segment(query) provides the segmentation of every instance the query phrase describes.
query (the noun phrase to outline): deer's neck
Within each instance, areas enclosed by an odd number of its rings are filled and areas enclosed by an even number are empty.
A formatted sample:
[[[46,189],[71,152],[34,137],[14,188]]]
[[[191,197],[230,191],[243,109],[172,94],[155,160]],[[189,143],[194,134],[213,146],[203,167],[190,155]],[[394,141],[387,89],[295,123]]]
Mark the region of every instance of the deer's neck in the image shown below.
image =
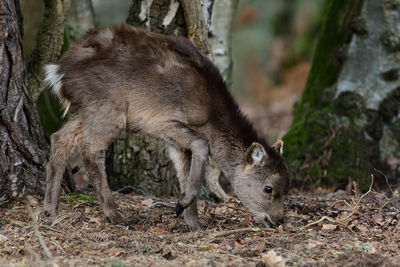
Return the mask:
[[[210,153],[212,158],[222,170],[227,178],[231,181],[234,176],[235,170],[243,161],[246,150],[245,146],[237,143],[234,139],[226,136],[223,136],[217,139],[219,140],[213,138],[210,144]]]
[[[203,62],[203,69],[204,75],[207,79],[208,92],[212,99],[213,111],[210,121],[206,127],[206,133],[210,146],[211,156],[229,179],[233,178],[236,167],[241,164],[245,158],[245,154],[247,150],[253,142],[257,142],[266,147],[268,146],[266,140],[258,134],[248,119],[240,110],[235,100],[230,93],[217,68],[209,61],[205,59]]]
[[[247,151],[253,142],[257,142],[267,147],[267,143],[265,139],[259,136],[252,126],[245,117],[240,114],[240,116],[233,118],[224,118],[224,122],[221,120],[217,120],[214,124],[211,131],[208,131],[208,138],[211,156],[224,173],[229,180],[232,180],[234,176],[235,170],[238,166],[242,164],[245,159]],[[247,121],[238,121],[240,120],[245,120]]]

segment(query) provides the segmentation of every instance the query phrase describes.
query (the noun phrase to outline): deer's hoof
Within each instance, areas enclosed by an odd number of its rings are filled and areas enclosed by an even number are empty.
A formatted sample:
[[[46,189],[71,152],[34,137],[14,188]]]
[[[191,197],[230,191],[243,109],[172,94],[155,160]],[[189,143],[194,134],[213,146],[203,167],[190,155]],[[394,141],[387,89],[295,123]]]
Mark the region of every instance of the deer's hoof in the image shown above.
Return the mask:
[[[104,209],[105,217],[106,217],[106,221],[110,223],[116,225],[114,224],[119,224],[123,222],[123,220],[121,216],[116,209]]]
[[[184,207],[178,202],[175,208],[176,210],[176,217],[179,218],[183,212],[184,211]]]
[[[50,215],[49,211],[45,210],[44,213],[44,214],[46,217],[50,217]]]
[[[115,225],[116,224],[120,224],[122,221],[122,219],[118,213],[117,215],[113,215],[109,216],[106,217],[107,222],[108,222]]]

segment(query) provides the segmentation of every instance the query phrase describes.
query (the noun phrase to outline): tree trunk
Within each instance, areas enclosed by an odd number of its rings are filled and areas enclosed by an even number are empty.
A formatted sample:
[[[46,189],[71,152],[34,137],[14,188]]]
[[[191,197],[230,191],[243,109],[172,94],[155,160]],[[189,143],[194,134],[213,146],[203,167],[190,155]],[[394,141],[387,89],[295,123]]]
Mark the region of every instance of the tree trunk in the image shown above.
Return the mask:
[[[106,161],[106,168],[110,187],[115,189],[125,185],[132,185],[143,190],[148,193],[158,196],[163,195],[178,195],[179,191],[178,181],[174,167],[168,156],[168,152],[163,142],[144,135],[131,135],[127,138],[122,137],[112,144],[107,152]],[[186,26],[182,8],[178,0],[143,0],[137,1],[133,0],[127,21],[131,25],[144,28],[159,33],[186,36]]]
[[[67,20],[68,34],[70,41],[74,41],[84,34],[87,30],[95,28],[96,23],[95,19],[94,8],[93,10],[92,0],[71,0],[71,5],[69,11],[69,15]]]
[[[212,11],[210,30],[209,39],[212,51],[214,57],[214,61],[228,85],[231,85],[232,70],[233,64],[232,65],[231,46],[231,33],[232,25],[238,2],[238,0],[220,0],[215,2],[212,7],[213,13]]]
[[[43,20],[40,27],[36,40],[36,42],[27,65],[29,86],[34,104],[36,102],[44,88],[43,85],[43,65],[49,62],[56,60],[60,54],[63,43],[65,15],[69,7],[69,0],[44,0],[45,7]]]
[[[45,165],[49,148],[39,121],[37,113],[29,93],[27,85],[27,80],[22,50],[22,43],[20,30],[18,26],[18,16],[14,0],[1,0],[0,5],[0,68],[1,72],[0,81],[0,92],[1,90],[0,104],[0,203],[8,200],[12,198],[20,197],[27,194],[32,195],[41,194],[44,190]]]
[[[399,31],[397,26],[400,21],[399,1],[373,0],[363,0],[344,1],[331,0],[313,60],[312,67],[303,96],[296,109],[294,120],[290,130],[284,138],[286,143],[285,156],[297,181],[304,177],[309,178],[314,182],[319,182],[338,185],[345,185],[349,179],[358,181],[361,186],[369,186],[371,169],[375,168],[383,170],[389,178],[400,177],[400,86],[399,71],[400,59],[398,55],[400,51]]]

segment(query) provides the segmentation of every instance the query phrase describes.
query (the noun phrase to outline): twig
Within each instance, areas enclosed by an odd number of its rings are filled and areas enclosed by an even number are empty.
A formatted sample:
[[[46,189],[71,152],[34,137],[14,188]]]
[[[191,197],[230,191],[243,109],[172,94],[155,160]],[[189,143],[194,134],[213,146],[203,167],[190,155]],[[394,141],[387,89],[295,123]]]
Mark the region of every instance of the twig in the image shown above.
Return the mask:
[[[329,217],[325,216],[324,216],[318,220],[308,224],[307,225],[296,229],[297,230],[302,230],[309,227],[317,224],[326,220],[333,223],[339,224],[346,227],[347,228],[353,233],[355,233],[350,227],[340,220],[335,220]]]
[[[55,241],[51,241],[51,243],[52,243],[58,247],[63,253],[65,256],[66,254],[66,252],[65,251],[59,243]]]
[[[142,190],[138,188],[131,186],[125,186],[115,191],[116,192],[122,194],[128,194],[135,191],[137,194],[137,192],[144,196],[149,198],[153,198],[153,197],[149,195]]]
[[[345,200],[338,200],[336,201],[330,205],[330,208],[333,208],[337,203],[344,202],[350,209],[354,208]]]
[[[42,228],[47,228],[49,230],[56,232],[65,236],[68,235],[66,232],[59,230],[53,228],[44,224],[41,224],[39,227],[39,228],[44,227]]]
[[[40,232],[37,223],[37,218],[38,212],[33,212],[31,207],[29,206],[28,205],[33,225],[35,234],[37,237],[44,251],[46,256],[50,259],[54,257],[53,256],[47,246],[45,242],[43,237]]]
[[[271,231],[271,232],[275,231],[275,229],[269,228],[262,228],[264,229],[258,228],[243,228],[239,229],[229,230],[226,231],[215,233],[210,234],[210,237],[213,238],[217,238],[231,235],[241,233],[254,232],[267,231]]]
[[[326,216],[324,216],[318,220],[308,224],[302,227],[298,228],[298,230],[304,230],[304,229],[317,224],[325,220],[338,224],[345,226],[353,233],[355,232],[344,222],[346,221],[350,218],[358,211],[359,205],[362,199],[366,196],[372,192],[372,188],[374,183],[374,176],[375,175],[371,174],[371,181],[370,185],[369,190],[360,197],[358,197],[357,188],[355,182],[354,185],[354,193],[355,197],[354,204],[351,208],[351,213],[344,217],[336,220]],[[349,205],[346,201],[345,203]]]

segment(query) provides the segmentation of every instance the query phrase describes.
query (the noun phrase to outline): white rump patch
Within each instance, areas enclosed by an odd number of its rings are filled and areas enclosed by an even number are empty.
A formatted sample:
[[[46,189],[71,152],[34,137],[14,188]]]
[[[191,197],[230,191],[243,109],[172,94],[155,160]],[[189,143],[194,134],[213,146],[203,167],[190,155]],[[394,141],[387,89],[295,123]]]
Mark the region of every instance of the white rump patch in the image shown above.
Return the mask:
[[[45,77],[44,81],[51,89],[52,93],[57,96],[62,106],[64,111],[62,117],[65,117],[70,107],[71,103],[66,99],[62,97],[61,92],[62,84],[62,80],[63,74],[59,74],[59,65],[53,64],[48,64],[44,66]]]

